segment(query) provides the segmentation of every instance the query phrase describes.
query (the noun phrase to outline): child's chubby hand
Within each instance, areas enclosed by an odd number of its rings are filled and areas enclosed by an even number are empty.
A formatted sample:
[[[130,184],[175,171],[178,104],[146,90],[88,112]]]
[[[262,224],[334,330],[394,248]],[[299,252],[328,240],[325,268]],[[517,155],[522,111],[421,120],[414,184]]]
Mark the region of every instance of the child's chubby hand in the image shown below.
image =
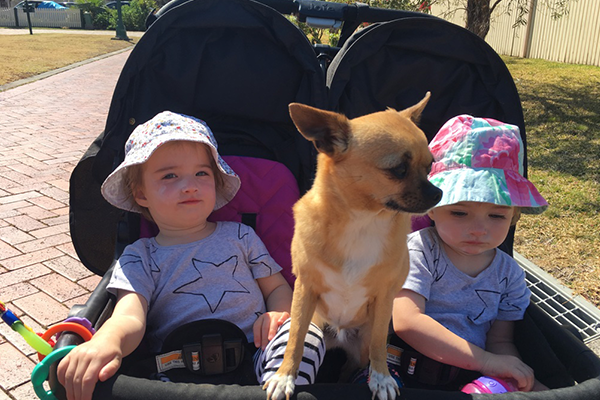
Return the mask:
[[[254,343],[257,348],[265,349],[270,340],[272,340],[280,326],[291,316],[287,311],[280,312],[276,311],[271,311],[260,315],[253,325]]]
[[[122,353],[120,347],[109,342],[109,343],[91,340],[76,347],[60,362],[57,368],[57,376],[59,381],[65,388],[68,400],[91,400],[95,385],[98,380],[105,381],[114,375],[120,366],[122,358]]]
[[[531,391],[534,385],[535,379],[533,369],[526,364],[517,357],[510,355],[503,355],[486,352],[487,357],[483,364],[483,368],[479,370],[485,375],[493,377],[506,378],[516,380],[519,391]]]

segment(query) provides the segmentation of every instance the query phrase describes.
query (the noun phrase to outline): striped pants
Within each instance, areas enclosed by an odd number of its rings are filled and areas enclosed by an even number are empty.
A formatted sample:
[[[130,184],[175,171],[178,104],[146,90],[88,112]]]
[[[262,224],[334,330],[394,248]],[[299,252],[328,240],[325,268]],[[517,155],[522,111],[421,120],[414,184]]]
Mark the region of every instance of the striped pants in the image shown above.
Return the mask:
[[[254,357],[254,365],[257,378],[262,386],[270,377],[274,375],[282,363],[289,336],[290,319],[287,319],[279,328],[275,336],[268,344],[264,351],[259,348]],[[325,346],[322,331],[315,325],[311,323],[304,342],[304,351],[297,378],[295,382],[298,385],[302,385],[311,384],[315,382],[316,375],[325,355]]]

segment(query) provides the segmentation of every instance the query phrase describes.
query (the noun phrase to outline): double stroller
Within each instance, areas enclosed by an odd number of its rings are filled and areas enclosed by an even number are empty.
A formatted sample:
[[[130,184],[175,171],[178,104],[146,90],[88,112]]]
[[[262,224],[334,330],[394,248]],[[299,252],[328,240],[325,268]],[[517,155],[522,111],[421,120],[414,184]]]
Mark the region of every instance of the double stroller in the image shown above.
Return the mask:
[[[100,194],[100,184],[124,157],[124,143],[135,127],[165,109],[204,119],[216,135],[220,152],[242,178],[242,191],[215,219],[239,220],[253,226],[292,284],[289,249],[293,230],[292,205],[311,185],[317,156],[313,146],[300,136],[288,115],[288,103],[297,102],[342,113],[352,118],[391,107],[400,110],[416,103],[428,90],[433,94],[419,124],[430,140],[446,120],[460,114],[490,117],[519,126],[525,143],[525,128],[520,101],[514,82],[502,60],[485,42],[464,29],[429,15],[395,10],[375,9],[363,4],[346,4],[307,0],[174,0],[148,19],[149,26],[125,64],[114,93],[104,132],[94,141],[73,172],[70,183],[70,211],[71,237],[80,259],[88,269],[104,277],[85,305],[73,307],[69,316],[85,317],[97,328],[109,317],[115,301],[105,290],[113,263],[125,246],[146,233],[147,227],[137,214],[125,213],[109,205]],[[526,363],[533,367],[539,380],[552,389],[545,392],[504,394],[506,399],[587,400],[600,399],[600,360],[582,341],[533,304],[516,327],[515,341]],[[122,373],[96,386],[94,399],[263,399],[267,396],[258,385],[220,384],[210,383],[192,384],[155,381]],[[370,399],[368,385],[322,381],[313,385],[296,387],[296,399]],[[312,45],[305,35],[283,15],[296,14],[300,20],[324,27],[341,25],[339,47]],[[490,396],[402,388],[402,399],[484,399]],[[64,391],[57,381],[54,367],[50,369],[49,385],[57,398],[64,398]],[[83,342],[74,332],[61,335],[56,348]],[[511,254],[513,232],[502,246]]]

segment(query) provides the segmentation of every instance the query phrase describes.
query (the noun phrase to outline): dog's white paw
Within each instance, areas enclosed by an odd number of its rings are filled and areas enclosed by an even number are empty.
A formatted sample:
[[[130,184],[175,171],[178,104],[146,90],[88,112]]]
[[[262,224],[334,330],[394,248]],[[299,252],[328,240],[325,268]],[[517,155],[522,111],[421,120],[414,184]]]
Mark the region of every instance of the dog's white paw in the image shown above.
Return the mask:
[[[295,380],[293,376],[289,375],[284,375],[276,374],[267,380],[263,386],[263,390],[265,390],[267,395],[267,400],[282,400],[284,397],[289,400],[294,392],[295,386]]]
[[[378,398],[380,400],[394,400],[399,393],[399,389],[397,384],[395,380],[388,374],[385,375],[381,373],[371,370],[370,373],[370,377],[368,385],[373,395],[372,399]]]

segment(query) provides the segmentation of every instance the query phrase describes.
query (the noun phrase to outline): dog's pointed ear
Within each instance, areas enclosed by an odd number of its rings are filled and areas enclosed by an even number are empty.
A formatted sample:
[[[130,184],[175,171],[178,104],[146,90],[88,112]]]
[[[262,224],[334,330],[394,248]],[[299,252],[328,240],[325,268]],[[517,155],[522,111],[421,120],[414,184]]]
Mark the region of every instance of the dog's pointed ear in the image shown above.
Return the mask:
[[[423,99],[418,103],[404,110],[400,111],[400,113],[411,120],[416,124],[420,121],[420,118],[422,113],[430,98],[430,92],[428,91]]]
[[[334,112],[323,110],[298,103],[292,103],[288,106],[291,118],[300,133],[307,139],[313,142],[318,151],[332,157],[336,157],[341,155],[346,151],[348,147],[351,129],[349,120],[344,116]]]

